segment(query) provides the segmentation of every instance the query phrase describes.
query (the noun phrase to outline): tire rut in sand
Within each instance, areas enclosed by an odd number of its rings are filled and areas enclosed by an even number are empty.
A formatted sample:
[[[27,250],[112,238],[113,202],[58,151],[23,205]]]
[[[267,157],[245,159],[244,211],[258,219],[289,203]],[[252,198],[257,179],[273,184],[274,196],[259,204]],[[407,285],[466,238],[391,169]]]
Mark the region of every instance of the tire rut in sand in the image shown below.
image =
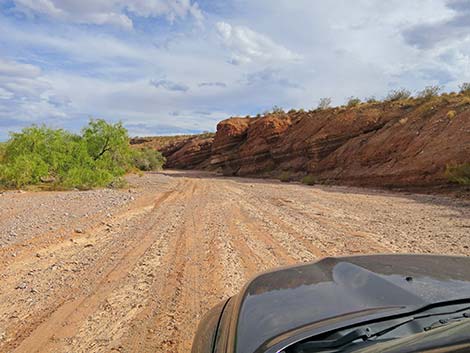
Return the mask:
[[[155,298],[149,302],[139,316],[138,322],[121,342],[122,352],[188,352],[190,348],[192,337],[201,316],[205,311],[220,299],[217,295],[221,290],[219,285],[221,278],[218,253],[215,251],[216,233],[210,232],[209,226],[211,214],[207,213],[205,196],[208,191],[207,186],[202,183],[190,185],[188,194],[190,198],[181,201],[182,210],[178,228],[171,243],[170,249],[163,259],[164,264],[159,288],[153,290]]]
[[[466,232],[468,208],[447,202],[439,206],[430,203],[426,207],[424,217],[411,217],[422,209],[420,203],[403,197],[358,190],[313,187],[245,179],[228,179],[200,173],[188,174],[169,172],[169,176],[151,175],[134,179],[144,189],[124,213],[113,209],[113,218],[95,218],[93,227],[88,220],[84,234],[40,234],[21,244],[8,245],[0,251],[0,273],[0,352],[112,352],[131,353],[135,352],[188,353],[198,323],[204,313],[221,300],[237,293],[246,282],[257,273],[283,265],[311,261],[323,256],[386,251],[403,252],[412,240],[428,242],[414,246],[419,250],[438,249],[436,239],[420,236],[410,240],[404,234],[409,228],[446,231],[445,241],[462,243],[461,251],[469,256]],[[407,220],[404,227],[401,219]]]
[[[104,255],[94,265],[93,271],[96,277],[91,281],[87,278],[77,278],[76,280],[90,283],[90,287],[76,283],[74,288],[53,311],[43,317],[41,321],[21,342],[15,352],[39,352],[62,351],[60,347],[69,345],[72,341],[69,337],[74,337],[87,317],[97,310],[99,306],[122,281],[133,268],[138,260],[153,243],[157,240],[151,231],[155,224],[147,223],[143,231],[136,233],[128,232],[132,239],[124,247],[116,248],[111,246],[116,261],[111,261],[109,253],[103,247]],[[156,200],[155,205],[159,206],[165,199],[171,196],[171,192],[164,194],[161,198]],[[98,249],[103,239],[96,238]],[[159,211],[158,206],[150,213]],[[76,290],[82,287],[82,291]]]

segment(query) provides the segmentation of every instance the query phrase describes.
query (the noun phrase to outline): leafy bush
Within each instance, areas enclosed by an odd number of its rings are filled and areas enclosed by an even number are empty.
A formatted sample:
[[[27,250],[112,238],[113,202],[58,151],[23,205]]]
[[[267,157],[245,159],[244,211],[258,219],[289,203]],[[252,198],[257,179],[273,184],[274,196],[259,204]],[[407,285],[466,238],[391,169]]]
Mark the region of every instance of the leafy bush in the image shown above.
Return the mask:
[[[464,83],[463,83],[459,86],[460,92],[461,94],[470,95],[470,82],[466,82]]]
[[[19,188],[27,184],[36,184],[40,182],[41,178],[46,176],[48,172],[48,166],[38,155],[20,155],[19,157],[14,159],[11,163],[5,165],[5,164],[0,165],[0,184],[6,187],[10,187]]]
[[[141,149],[132,151],[132,164],[138,169],[142,171],[150,171],[161,170],[165,162],[165,159],[160,152],[149,148],[145,148]]]
[[[327,109],[331,107],[332,99],[328,97],[324,97],[326,98],[322,98],[319,100],[318,109],[323,110]]]
[[[448,165],[445,172],[448,179],[452,182],[454,182],[463,185],[470,185],[470,163],[463,163],[465,164],[455,165]]]
[[[347,107],[353,107],[358,106],[361,102],[361,100],[359,98],[352,96],[348,98],[347,103]]]
[[[411,92],[408,90],[404,88],[399,88],[401,89],[396,89],[389,92],[385,99],[387,101],[396,101],[409,99],[411,96]]]
[[[279,179],[282,182],[290,182],[291,180],[291,176],[289,172],[285,171],[281,173]]]
[[[442,88],[439,86],[435,85],[432,85],[425,87],[423,90],[418,93],[417,97],[419,98],[426,99],[430,99],[438,96]]]
[[[52,181],[55,187],[88,189],[94,187],[107,186],[124,175],[131,167],[131,153],[127,131],[121,123],[111,124],[107,123],[103,120],[91,120],[83,130],[81,135],[75,135],[60,129],[51,129],[44,126],[34,126],[23,129],[21,133],[13,133],[3,150],[0,162],[0,186],[17,188],[37,184],[44,180]]]
[[[317,182],[315,177],[311,175],[306,175],[308,176],[303,177],[301,181],[303,184],[310,185],[315,185],[316,183]]]

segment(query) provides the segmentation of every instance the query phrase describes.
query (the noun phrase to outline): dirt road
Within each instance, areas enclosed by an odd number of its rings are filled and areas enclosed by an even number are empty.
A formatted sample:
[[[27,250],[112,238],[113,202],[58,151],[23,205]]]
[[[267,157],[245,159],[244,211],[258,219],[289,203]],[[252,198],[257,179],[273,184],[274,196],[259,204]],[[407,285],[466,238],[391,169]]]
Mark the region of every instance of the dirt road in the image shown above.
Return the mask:
[[[316,260],[324,256],[384,252],[407,252],[458,254],[470,255],[470,202],[442,197],[391,193],[342,187],[308,186],[250,179],[226,179],[203,173],[172,173],[130,177],[131,190],[50,193],[8,192],[0,195],[0,352],[188,352],[199,319],[208,308],[238,291],[245,281],[258,272],[278,266]]]

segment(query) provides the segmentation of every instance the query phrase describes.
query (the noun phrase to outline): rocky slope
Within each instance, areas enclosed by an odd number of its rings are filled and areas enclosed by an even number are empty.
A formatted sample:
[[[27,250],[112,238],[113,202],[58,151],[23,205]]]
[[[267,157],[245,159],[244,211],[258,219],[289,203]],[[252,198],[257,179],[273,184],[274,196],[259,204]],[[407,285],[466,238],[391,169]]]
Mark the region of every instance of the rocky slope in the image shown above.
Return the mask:
[[[197,138],[175,144],[171,150],[163,149],[168,160],[167,167],[185,169],[206,169],[222,171],[225,175],[278,177],[281,172],[288,172],[294,179],[310,174],[321,180],[335,183],[374,186],[419,186],[440,185],[448,183],[445,173],[446,165],[470,162],[470,98],[457,95],[446,95],[428,100],[413,99],[399,102],[364,104],[349,108],[336,108],[306,112],[292,112],[285,114],[272,114],[256,118],[232,118],[219,122],[215,138]]]

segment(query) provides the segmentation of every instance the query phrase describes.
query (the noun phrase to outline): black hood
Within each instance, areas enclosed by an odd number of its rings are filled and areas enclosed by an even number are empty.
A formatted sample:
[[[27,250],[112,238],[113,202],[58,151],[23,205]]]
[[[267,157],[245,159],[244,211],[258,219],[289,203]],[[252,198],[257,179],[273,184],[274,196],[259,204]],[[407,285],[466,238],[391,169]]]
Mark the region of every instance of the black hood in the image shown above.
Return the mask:
[[[470,258],[441,256],[411,255],[375,255],[366,256],[335,258],[326,258],[316,263],[283,269],[259,275],[249,283],[238,297],[238,319],[235,336],[235,351],[239,353],[264,352],[278,345],[283,339],[295,337],[301,340],[305,331],[318,333],[366,320],[416,311],[431,305],[449,301],[470,299]]]

